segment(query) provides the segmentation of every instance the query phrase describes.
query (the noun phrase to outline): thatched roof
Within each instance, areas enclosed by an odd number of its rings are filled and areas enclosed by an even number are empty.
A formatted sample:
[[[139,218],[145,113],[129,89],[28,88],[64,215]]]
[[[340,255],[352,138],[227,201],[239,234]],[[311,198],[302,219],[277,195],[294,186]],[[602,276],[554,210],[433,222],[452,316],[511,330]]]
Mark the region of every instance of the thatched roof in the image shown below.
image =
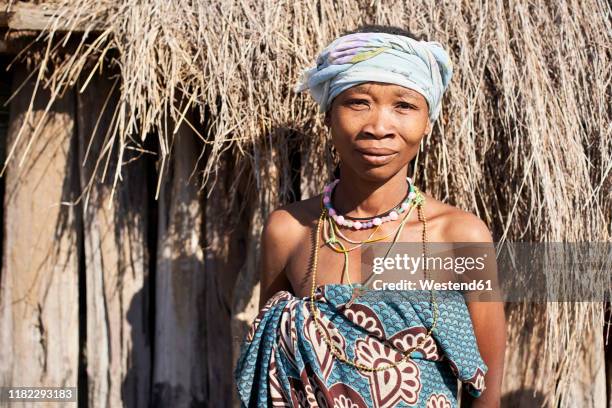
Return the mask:
[[[442,115],[425,146],[421,163],[421,187],[447,202],[477,213],[495,232],[495,238],[531,241],[610,241],[612,226],[612,151],[610,93],[610,5],[602,0],[558,2],[519,0],[511,3],[490,1],[412,2],[409,7],[394,1],[231,1],[207,2],[148,0],[70,0],[55,2],[47,31],[41,33],[38,60],[39,87],[50,87],[56,97],[81,78],[84,88],[93,72],[118,70],[119,103],[114,104],[114,123],[108,136],[107,156],[97,158],[102,172],[114,146],[119,147],[118,163],[127,149],[143,149],[143,139],[156,136],[162,162],[168,157],[176,129],[190,117],[189,125],[208,147],[201,181],[203,188],[212,185],[219,158],[226,150],[237,160],[237,174],[252,176],[257,192],[280,188],[280,201],[290,198],[289,151],[296,148],[313,160],[303,165],[303,197],[319,189],[334,165],[316,106],[306,95],[296,95],[291,90],[301,69],[311,64],[317,52],[342,31],[364,23],[399,25],[447,45],[455,65],[455,74],[444,100]],[[573,353],[577,353],[581,342],[569,334],[580,332],[601,316],[601,304],[549,304],[543,307],[549,323],[545,336],[549,350],[539,368],[541,381],[549,384],[555,402],[563,396],[563,386],[570,378]],[[280,179],[259,178],[255,169],[271,165],[277,168]],[[64,53],[68,36],[77,43]],[[29,160],[14,157],[10,148],[7,160]]]

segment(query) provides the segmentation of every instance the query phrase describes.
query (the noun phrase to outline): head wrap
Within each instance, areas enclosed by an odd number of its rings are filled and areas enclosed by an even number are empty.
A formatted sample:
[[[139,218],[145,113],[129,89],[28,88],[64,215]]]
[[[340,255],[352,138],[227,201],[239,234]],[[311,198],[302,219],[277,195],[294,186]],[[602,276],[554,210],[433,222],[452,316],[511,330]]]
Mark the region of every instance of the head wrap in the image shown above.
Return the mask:
[[[321,113],[327,111],[334,97],[349,88],[365,82],[378,82],[395,84],[412,89],[422,94],[428,103],[430,120],[433,124],[440,112],[442,96],[448,85],[452,76],[452,63],[448,54],[440,43],[415,40],[405,36],[382,33],[354,33],[337,38],[318,55],[315,67],[305,69],[302,73],[299,82],[294,89],[297,93],[309,88],[312,96],[319,105]]]

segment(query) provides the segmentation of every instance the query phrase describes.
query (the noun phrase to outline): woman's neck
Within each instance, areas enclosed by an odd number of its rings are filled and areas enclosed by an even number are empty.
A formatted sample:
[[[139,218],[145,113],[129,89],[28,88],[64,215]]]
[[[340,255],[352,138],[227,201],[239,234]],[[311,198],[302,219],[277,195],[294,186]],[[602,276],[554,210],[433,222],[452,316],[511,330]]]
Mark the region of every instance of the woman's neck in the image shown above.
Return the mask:
[[[388,210],[399,204],[406,195],[408,190],[408,184],[406,178],[407,165],[391,178],[382,182],[365,180],[349,170],[341,168],[341,174],[340,181],[334,189],[333,200],[333,206],[339,214],[346,215],[359,218],[370,217],[383,213]]]

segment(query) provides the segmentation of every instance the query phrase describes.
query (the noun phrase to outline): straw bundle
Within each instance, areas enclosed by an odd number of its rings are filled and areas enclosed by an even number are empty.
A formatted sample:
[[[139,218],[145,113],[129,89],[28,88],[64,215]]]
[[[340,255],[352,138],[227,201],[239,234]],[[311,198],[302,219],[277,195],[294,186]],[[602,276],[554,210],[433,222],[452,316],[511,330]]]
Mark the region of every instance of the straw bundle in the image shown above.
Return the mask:
[[[120,71],[120,102],[114,108],[112,125],[105,137],[105,155],[93,159],[103,174],[114,149],[118,151],[114,184],[118,183],[125,150],[143,150],[144,139],[157,136],[161,162],[159,180],[163,178],[163,163],[172,148],[173,137],[189,111],[199,113],[199,121],[188,122],[207,146],[200,186],[212,189],[220,156],[229,151],[236,161],[234,192],[243,178],[251,179],[250,190],[259,196],[259,208],[268,209],[291,198],[295,192],[290,178],[291,152],[297,150],[306,158],[301,170],[303,197],[320,189],[334,163],[314,102],[290,91],[302,68],[311,64],[317,52],[339,33],[363,23],[399,25],[448,46],[455,64],[455,74],[444,102],[443,113],[425,147],[419,163],[420,185],[438,198],[478,214],[493,229],[496,241],[609,241],[612,229],[612,151],[610,97],[610,5],[600,0],[537,1],[418,1],[407,4],[397,1],[231,1],[207,2],[148,0],[72,0],[57,3],[55,22],[84,32],[70,53],[62,49],[71,33],[59,33],[51,25],[41,38],[47,45],[38,58],[39,86],[50,88],[54,97],[97,70],[115,67]],[[565,390],[585,341],[579,334],[601,330],[603,323],[602,303],[548,304],[536,311],[513,307],[510,322],[514,330],[509,344],[519,345],[524,319],[539,315],[535,323],[541,330],[545,352],[533,374],[551,405],[568,404],[571,394]],[[258,168],[277,167],[279,178],[262,177]],[[269,203],[265,193],[278,189],[277,202]]]

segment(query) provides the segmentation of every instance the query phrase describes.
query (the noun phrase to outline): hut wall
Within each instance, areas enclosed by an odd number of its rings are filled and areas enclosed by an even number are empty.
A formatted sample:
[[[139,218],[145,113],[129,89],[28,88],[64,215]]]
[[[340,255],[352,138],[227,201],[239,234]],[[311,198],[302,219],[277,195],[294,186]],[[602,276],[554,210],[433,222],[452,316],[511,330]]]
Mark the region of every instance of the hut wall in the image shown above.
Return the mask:
[[[106,163],[102,153],[108,142],[106,135],[111,125],[117,94],[112,92],[114,81],[103,76],[96,76],[84,92],[77,94],[77,127],[78,165],[76,169],[82,193],[90,186],[92,192],[87,201],[78,206],[82,211],[82,228],[84,273],[81,274],[81,286],[85,294],[84,356],[87,375],[87,396],[90,406],[116,406],[145,407],[150,403],[151,351],[152,335],[149,325],[150,304],[149,257],[147,245],[148,218],[147,193],[145,162],[141,160],[130,163],[114,195],[111,191],[116,160],[109,160],[106,178],[103,173]],[[93,176],[94,183],[88,185]]]
[[[174,152],[168,164],[168,176],[161,187],[158,209],[157,244],[155,280],[155,303],[154,307],[155,329],[154,336],[153,401],[161,406],[188,406],[192,404],[204,404],[209,401],[208,372],[209,348],[206,339],[206,303],[207,279],[202,250],[204,203],[195,183],[189,181],[189,177],[196,163],[201,147],[196,143],[193,133],[182,127],[175,140]]]
[[[39,385],[76,386],[79,369],[79,231],[81,227],[77,208],[61,204],[74,200],[78,181],[75,171],[76,147],[75,99],[73,92],[69,92],[48,110],[44,121],[40,121],[50,96],[42,90],[33,101],[32,114],[27,114],[30,99],[26,97],[14,99],[11,103],[7,140],[11,146],[18,137],[22,122],[26,122],[22,136],[14,151],[16,159],[10,162],[3,176],[5,181],[4,212],[3,260],[0,288],[0,385]],[[14,72],[13,90],[24,82],[28,72],[21,67]],[[23,94],[31,93],[35,85],[34,80],[27,80]],[[21,164],[19,159],[26,150],[34,159]]]

